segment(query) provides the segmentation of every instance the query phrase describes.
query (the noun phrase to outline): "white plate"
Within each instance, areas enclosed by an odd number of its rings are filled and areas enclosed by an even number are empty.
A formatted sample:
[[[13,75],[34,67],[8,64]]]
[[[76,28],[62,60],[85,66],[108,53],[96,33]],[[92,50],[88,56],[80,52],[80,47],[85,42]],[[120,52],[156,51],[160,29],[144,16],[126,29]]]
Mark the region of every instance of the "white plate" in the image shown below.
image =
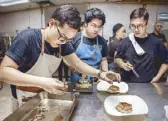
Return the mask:
[[[167,105],[165,106],[164,107],[165,111],[165,115],[168,120],[168,105]]]
[[[107,91],[108,88],[112,85],[118,86],[120,89],[119,93],[124,93],[128,92],[128,84],[124,82],[119,82],[121,83],[115,82],[112,83],[114,84],[111,84],[106,81],[102,81],[98,83],[97,86],[97,90],[100,91]]]
[[[122,96],[110,96],[105,99],[104,106],[107,113],[114,116],[125,116],[136,115],[140,115],[147,114],[148,112],[148,107],[145,101],[139,97],[134,95],[124,95]],[[118,102],[126,102],[133,105],[132,106],[133,111],[131,113],[127,114],[121,113],[117,111],[115,107],[120,103]]]

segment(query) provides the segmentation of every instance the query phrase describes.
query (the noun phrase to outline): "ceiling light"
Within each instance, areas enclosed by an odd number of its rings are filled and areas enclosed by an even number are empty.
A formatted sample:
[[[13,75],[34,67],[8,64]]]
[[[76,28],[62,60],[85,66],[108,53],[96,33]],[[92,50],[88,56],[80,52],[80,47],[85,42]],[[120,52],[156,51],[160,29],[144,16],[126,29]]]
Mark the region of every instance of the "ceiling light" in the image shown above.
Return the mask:
[[[15,0],[13,1],[4,2],[6,1],[2,2],[0,2],[0,6],[4,7],[9,6],[20,4],[31,2],[28,0],[16,0],[18,1]]]

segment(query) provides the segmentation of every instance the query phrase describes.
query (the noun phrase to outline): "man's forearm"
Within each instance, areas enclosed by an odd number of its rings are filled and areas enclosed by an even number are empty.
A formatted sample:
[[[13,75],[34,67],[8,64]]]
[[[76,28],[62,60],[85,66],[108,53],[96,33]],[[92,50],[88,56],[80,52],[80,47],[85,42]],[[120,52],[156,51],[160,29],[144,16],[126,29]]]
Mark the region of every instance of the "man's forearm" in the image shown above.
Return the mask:
[[[158,73],[157,73],[156,77],[161,78],[161,77],[166,71],[168,67],[168,64],[162,64],[160,68]]]
[[[121,58],[117,58],[114,60],[117,65],[121,68],[123,69],[123,65],[124,63],[122,59]]]
[[[98,70],[81,61],[74,52],[73,54],[65,56],[64,57],[64,58],[73,68],[79,72],[89,75],[95,77],[97,77],[99,72],[101,71],[99,70]]]
[[[107,58],[103,58],[101,62],[101,69],[104,71],[108,71],[108,65]]]
[[[11,67],[1,67],[0,70],[0,79],[5,82],[8,83],[15,85],[22,86],[32,86],[41,87],[42,80],[43,79],[40,79],[44,77],[38,77],[26,74],[27,73],[23,73],[16,69]]]

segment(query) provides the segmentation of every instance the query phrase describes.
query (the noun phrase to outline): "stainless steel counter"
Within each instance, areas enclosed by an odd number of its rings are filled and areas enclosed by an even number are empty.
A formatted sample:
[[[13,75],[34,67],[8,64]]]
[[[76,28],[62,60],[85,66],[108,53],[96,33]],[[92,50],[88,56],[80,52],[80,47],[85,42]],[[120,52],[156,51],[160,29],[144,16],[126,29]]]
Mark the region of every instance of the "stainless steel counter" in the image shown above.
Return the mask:
[[[129,92],[126,94],[132,95],[136,95],[142,98],[147,103],[149,110],[148,115],[135,116],[117,117],[111,116],[106,113],[103,106],[103,103],[106,97],[110,95],[109,94],[104,92],[99,93],[96,89],[96,85],[94,85],[94,92],[91,94],[81,94],[79,97],[79,101],[77,107],[76,105],[76,110],[74,110],[73,114],[70,121],[167,121],[165,117],[165,114],[164,105],[168,105],[168,87],[165,87],[163,83],[152,84],[148,83],[129,83]]]

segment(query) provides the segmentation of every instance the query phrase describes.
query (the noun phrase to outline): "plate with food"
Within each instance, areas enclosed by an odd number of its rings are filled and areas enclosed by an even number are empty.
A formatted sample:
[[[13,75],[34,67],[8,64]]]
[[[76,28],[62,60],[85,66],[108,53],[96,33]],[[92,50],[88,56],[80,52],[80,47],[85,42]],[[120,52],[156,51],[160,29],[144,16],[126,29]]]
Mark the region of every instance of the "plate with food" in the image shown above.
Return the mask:
[[[77,88],[86,89],[93,87],[92,86],[92,84],[88,82],[89,83],[81,83],[83,84],[77,83],[76,86]]]
[[[105,99],[104,106],[107,113],[114,116],[122,116],[139,115],[143,115],[148,113],[148,107],[145,101],[141,98],[135,95],[124,95],[120,96],[110,96]]]
[[[80,83],[82,82],[78,82],[75,84],[74,85],[73,91],[82,92],[92,92],[93,90],[93,82],[91,81],[88,81],[84,82]]]
[[[114,82],[111,84],[106,81],[100,81],[97,85],[97,90],[100,91],[112,93],[124,93],[128,92],[128,84],[124,82],[119,82],[121,83],[115,82]]]

